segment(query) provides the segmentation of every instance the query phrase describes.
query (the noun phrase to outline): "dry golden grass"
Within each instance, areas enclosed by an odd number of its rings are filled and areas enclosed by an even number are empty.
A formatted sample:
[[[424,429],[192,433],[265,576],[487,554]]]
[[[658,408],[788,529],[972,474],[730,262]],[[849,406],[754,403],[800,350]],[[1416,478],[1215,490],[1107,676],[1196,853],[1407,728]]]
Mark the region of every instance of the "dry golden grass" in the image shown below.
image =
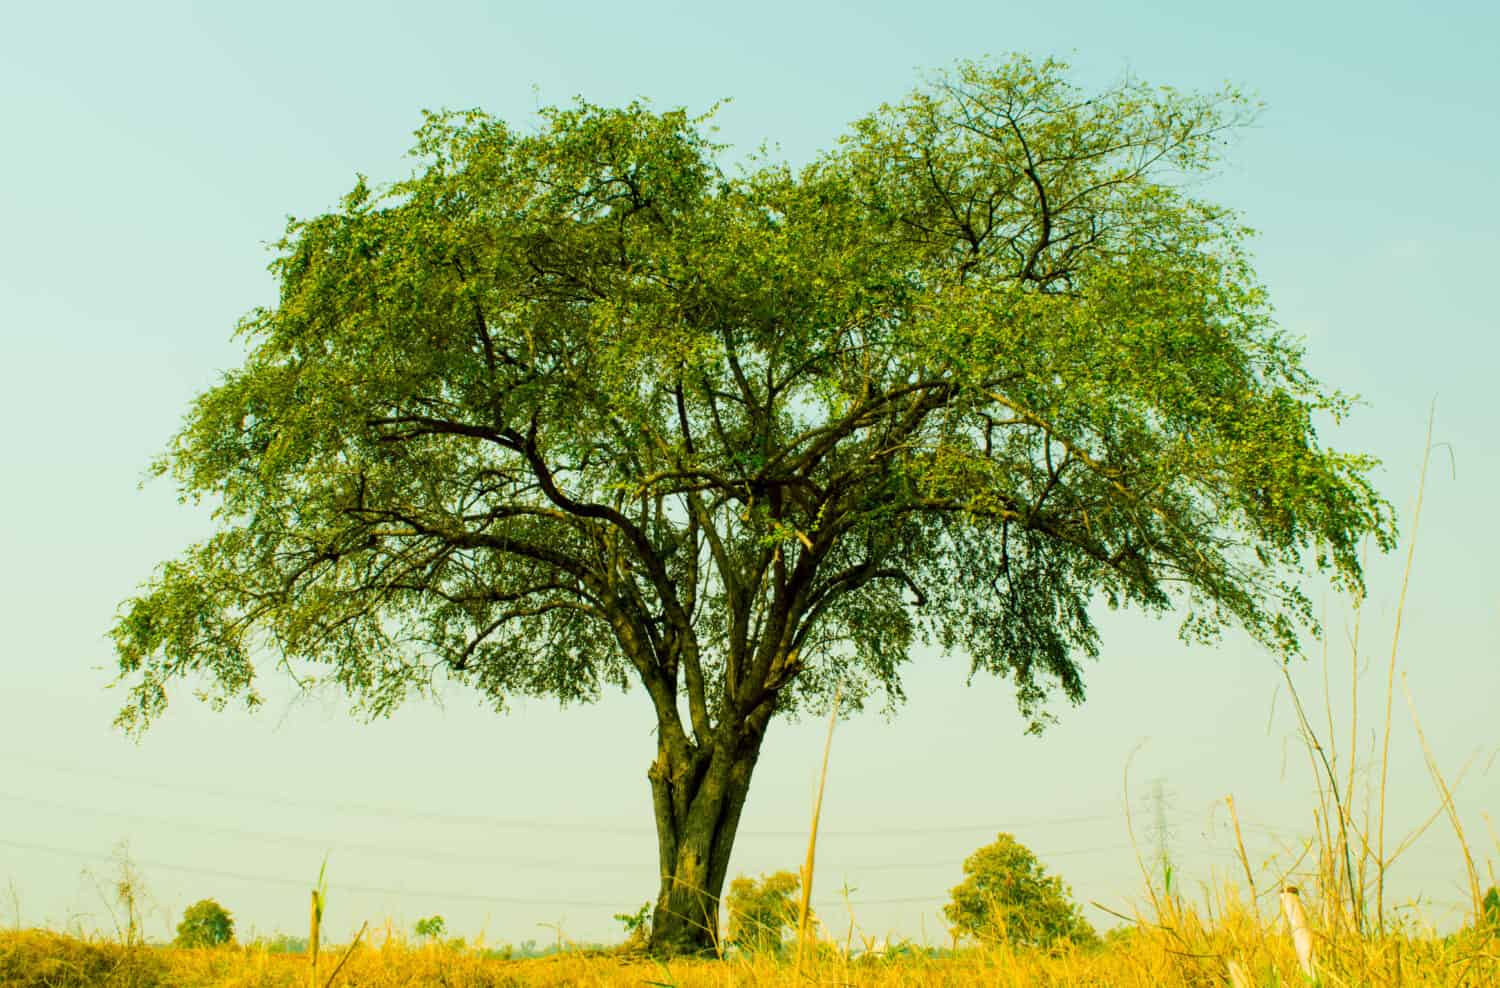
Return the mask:
[[[335,980],[342,988],[467,988],[670,985],[685,988],[803,984],[894,988],[898,986],[1111,986],[1150,988],[1307,985],[1284,922],[1248,913],[1231,897],[1211,909],[1174,908],[1099,947],[1048,952],[1024,948],[973,949],[951,957],[850,958],[826,943],[810,954],[798,978],[791,963],[765,958],[655,962],[643,958],[566,953],[541,959],[499,960],[475,952],[413,946],[396,940],[356,949]],[[248,948],[203,949],[135,948],[34,930],[0,933],[0,984],[10,988],[298,988],[308,985],[307,957]],[[1314,926],[1319,985],[1452,987],[1500,985],[1500,935],[1470,931],[1446,938],[1403,931],[1361,937],[1341,922],[1333,929]],[[320,967],[320,985],[331,975],[337,955],[325,955]]]

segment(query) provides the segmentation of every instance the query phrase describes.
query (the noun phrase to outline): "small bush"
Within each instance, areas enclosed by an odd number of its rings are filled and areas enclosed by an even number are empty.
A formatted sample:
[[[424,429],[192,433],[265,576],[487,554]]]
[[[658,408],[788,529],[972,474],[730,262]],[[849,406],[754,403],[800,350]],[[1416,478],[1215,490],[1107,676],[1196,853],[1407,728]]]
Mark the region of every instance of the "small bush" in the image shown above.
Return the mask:
[[[740,950],[752,954],[781,954],[788,935],[794,931],[798,917],[798,904],[794,898],[800,887],[800,878],[791,872],[779,871],[757,879],[741,876],[732,881],[725,902],[729,915],[728,943]]]
[[[621,946],[622,950],[626,952],[640,951],[645,949],[649,942],[651,929],[651,903],[647,901],[634,913],[614,913],[613,918],[624,926],[627,938]]]

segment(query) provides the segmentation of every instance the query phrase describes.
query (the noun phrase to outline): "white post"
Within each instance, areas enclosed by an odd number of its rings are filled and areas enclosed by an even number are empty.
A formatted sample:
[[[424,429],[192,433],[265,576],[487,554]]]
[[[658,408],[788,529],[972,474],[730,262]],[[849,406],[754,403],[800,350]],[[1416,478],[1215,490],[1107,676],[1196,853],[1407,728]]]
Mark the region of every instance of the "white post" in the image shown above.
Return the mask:
[[[1310,978],[1315,977],[1315,960],[1313,952],[1313,940],[1297,887],[1289,885],[1282,890],[1280,897],[1283,912],[1288,922],[1294,945],[1303,973]]]

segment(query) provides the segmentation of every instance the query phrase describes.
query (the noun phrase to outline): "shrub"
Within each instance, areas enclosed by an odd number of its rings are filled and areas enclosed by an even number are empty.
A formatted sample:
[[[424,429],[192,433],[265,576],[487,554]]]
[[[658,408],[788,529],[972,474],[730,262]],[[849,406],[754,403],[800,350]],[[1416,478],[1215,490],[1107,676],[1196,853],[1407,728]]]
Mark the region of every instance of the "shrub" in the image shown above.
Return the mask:
[[[780,953],[788,934],[794,930],[798,916],[798,903],[793,899],[800,887],[800,878],[791,872],[779,871],[756,879],[740,875],[732,881],[725,902],[729,915],[729,944],[748,953]]]
[[[621,946],[626,952],[644,950],[649,942],[651,926],[650,910],[651,904],[648,900],[634,913],[617,913],[612,916],[624,926],[627,938]]]
[[[182,921],[178,924],[175,944],[180,947],[216,947],[232,942],[234,937],[234,925],[232,915],[213,899],[203,899],[187,908],[184,912]]]

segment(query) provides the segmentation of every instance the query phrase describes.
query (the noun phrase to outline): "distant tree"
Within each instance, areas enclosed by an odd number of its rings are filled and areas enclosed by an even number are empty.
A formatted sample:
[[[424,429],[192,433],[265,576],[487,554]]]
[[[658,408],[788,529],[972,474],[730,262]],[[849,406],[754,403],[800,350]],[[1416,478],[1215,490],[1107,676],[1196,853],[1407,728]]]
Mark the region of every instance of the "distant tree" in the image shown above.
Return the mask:
[[[1500,931],[1500,889],[1492,885],[1483,897],[1482,904],[1482,923],[1494,930]]]
[[[1046,947],[1063,940],[1092,944],[1098,936],[1082,915],[1067,886],[1056,876],[1048,875],[1033,853],[1007,833],[999,833],[995,842],[974,852],[963,864],[965,880],[951,890],[952,900],[944,908],[945,916],[959,932],[986,943],[1008,942]]]
[[[232,942],[234,937],[234,922],[231,914],[213,899],[203,899],[188,907],[184,912],[174,942],[178,947],[218,947]]]
[[[650,784],[658,841],[651,946],[662,952],[711,950],[731,852],[764,738],[773,718],[824,705],[837,687],[856,709],[873,695],[900,703],[903,667],[919,640],[967,657],[972,672],[1009,678],[1032,729],[1042,728],[1051,691],[1082,701],[1084,661],[1098,655],[1097,606],[1181,611],[1183,636],[1204,641],[1231,623],[1289,655],[1314,611],[1300,584],[1312,564],[1357,585],[1364,537],[1392,544],[1391,511],[1366,480],[1374,461],[1324,448],[1315,430],[1352,404],[1308,375],[1299,345],[1276,327],[1232,210],[1193,197],[1227,130],[1251,117],[1237,94],[1187,95],[1129,80],[1092,94],[1076,89],[1056,62],[966,64],[857,122],[841,142],[800,170],[762,160],[739,172],[723,169],[703,118],[643,108],[553,107],[528,134],[477,112],[431,115],[418,133],[414,175],[379,191],[361,179],[334,211],[290,224],[272,266],[279,297],[242,321],[246,361],[198,398],[157,470],[176,478],[183,497],[213,502],[216,531],[159,570],[113,625],[121,679],[132,686],[120,723],[137,729],[162,712],[174,682],[206,676],[210,699],[256,702],[259,667],[345,688],[363,712],[379,716],[446,680],[470,686],[498,709],[518,695],[591,702],[609,687],[641,687],[656,722]]]
[[[798,903],[796,897],[801,885],[798,875],[783,870],[758,878],[740,876],[734,879],[725,898],[725,906],[728,913],[728,939],[730,944],[745,952],[780,954],[789,934],[795,930],[798,919]]]
[[[434,942],[439,940],[444,936],[446,929],[444,918],[440,915],[435,915],[430,917],[420,919],[415,923],[414,932],[420,938]]]

